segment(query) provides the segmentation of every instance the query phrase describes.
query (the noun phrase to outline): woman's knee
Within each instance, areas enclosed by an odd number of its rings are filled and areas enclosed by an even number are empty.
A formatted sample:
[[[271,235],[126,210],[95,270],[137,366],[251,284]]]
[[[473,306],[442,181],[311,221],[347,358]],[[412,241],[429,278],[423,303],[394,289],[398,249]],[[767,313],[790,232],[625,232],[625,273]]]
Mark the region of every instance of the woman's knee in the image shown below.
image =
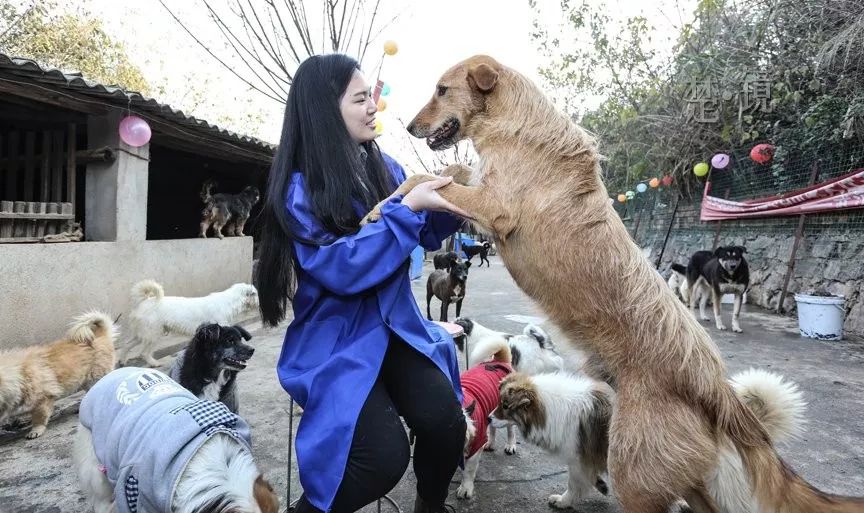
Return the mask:
[[[441,401],[440,405],[427,408],[422,412],[413,416],[411,427],[414,431],[416,436],[426,439],[434,439],[445,445],[449,441],[462,445],[466,431],[466,419],[462,408],[454,398],[450,400]]]

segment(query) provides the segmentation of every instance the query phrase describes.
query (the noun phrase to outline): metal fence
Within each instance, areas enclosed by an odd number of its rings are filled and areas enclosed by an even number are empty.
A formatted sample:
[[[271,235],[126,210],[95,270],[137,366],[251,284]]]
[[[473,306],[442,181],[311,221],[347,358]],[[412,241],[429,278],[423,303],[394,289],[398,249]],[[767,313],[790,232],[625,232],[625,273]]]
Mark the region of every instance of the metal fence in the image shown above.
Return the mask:
[[[686,256],[698,249],[714,249],[720,245],[742,245],[747,246],[751,269],[759,285],[754,303],[783,312],[795,308],[790,293],[807,289],[821,288],[828,292],[847,294],[847,309],[858,300],[858,289],[864,276],[864,209],[858,209],[814,214],[700,222],[701,191],[704,181],[680,187],[674,183],[668,188],[649,189],[623,204],[616,201],[615,207],[636,242],[662,271],[671,261],[686,263]],[[737,201],[777,195],[843,175],[855,169],[864,168],[864,147],[824,155],[776,155],[772,164],[760,165],[752,161],[747,150],[730,153],[730,165],[724,170],[712,170],[707,179],[711,181],[711,195]]]

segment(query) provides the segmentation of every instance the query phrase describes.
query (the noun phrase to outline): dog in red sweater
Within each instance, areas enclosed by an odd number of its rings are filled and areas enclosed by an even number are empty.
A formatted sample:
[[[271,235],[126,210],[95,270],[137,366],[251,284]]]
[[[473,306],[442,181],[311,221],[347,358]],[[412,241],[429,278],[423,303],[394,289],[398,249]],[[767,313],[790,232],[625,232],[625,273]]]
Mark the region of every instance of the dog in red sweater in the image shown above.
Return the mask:
[[[474,482],[483,450],[489,440],[488,433],[490,415],[499,405],[499,385],[501,380],[513,372],[511,351],[509,345],[504,345],[493,357],[491,361],[483,362],[462,373],[460,377],[463,394],[463,408],[467,423],[464,454],[466,462],[461,482],[456,493],[457,499],[472,499],[474,492]]]

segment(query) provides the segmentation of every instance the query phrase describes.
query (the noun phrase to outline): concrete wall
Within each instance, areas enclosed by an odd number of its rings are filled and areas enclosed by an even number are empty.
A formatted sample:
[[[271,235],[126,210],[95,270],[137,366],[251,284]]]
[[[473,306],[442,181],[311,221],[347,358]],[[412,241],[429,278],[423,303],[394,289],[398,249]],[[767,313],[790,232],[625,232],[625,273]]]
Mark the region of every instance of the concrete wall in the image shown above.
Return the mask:
[[[223,239],[189,239],[154,241],[84,242],[76,243],[0,245],[0,349],[54,340],[63,334],[71,317],[93,308],[106,310],[114,317],[128,312],[130,287],[140,279],[151,278],[161,282],[167,295],[198,296],[224,289],[236,282],[250,282],[252,263],[252,237],[232,237]]]

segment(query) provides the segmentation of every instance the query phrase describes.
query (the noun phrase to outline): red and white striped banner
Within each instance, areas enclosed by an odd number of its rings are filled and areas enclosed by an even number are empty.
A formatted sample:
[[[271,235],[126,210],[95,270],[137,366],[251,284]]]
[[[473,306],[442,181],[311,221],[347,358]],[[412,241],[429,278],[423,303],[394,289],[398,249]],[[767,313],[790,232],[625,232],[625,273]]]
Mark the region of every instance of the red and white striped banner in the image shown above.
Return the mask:
[[[729,219],[795,215],[828,211],[860,208],[864,207],[864,169],[858,169],[845,175],[805,188],[774,196],[740,202],[727,200],[709,195],[711,183],[706,183],[703,198],[700,217],[702,221],[709,221]]]

